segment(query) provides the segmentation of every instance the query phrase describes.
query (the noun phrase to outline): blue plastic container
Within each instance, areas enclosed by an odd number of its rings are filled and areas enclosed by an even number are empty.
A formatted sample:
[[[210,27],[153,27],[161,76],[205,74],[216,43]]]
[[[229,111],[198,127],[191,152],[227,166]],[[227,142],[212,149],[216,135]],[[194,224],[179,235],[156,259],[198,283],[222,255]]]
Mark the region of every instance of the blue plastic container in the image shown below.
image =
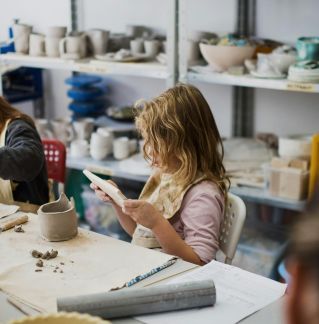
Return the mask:
[[[98,76],[94,76],[83,74],[74,76],[71,77],[66,79],[65,82],[65,83],[75,87],[88,87],[94,84],[98,83],[102,81],[102,78]]]
[[[102,89],[101,89],[97,87],[93,87],[89,86],[90,87],[80,88],[72,88],[67,91],[67,93],[68,97],[74,100],[79,101],[85,101],[94,100],[101,96],[103,93]]]

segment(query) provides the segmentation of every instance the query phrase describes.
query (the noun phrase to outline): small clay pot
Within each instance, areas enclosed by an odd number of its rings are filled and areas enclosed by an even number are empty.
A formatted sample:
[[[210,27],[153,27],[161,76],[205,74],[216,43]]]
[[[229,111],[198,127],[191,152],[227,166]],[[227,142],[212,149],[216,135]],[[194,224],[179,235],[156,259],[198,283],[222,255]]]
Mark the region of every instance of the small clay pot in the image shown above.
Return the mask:
[[[63,241],[71,239],[77,235],[77,218],[75,208],[73,202],[69,201],[65,194],[62,192],[58,200],[43,205],[39,208],[38,212],[40,227],[40,233],[43,238],[49,241]]]

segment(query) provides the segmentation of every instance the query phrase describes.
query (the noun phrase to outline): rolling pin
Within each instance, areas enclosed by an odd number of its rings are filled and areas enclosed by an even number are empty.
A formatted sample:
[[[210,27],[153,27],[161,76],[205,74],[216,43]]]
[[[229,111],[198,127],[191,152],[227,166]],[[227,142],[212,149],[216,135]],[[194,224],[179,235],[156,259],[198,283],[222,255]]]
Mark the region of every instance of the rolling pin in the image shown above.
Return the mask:
[[[198,281],[173,284],[167,284],[154,287],[132,288],[128,288],[121,290],[95,294],[70,297],[62,297],[57,299],[57,303],[58,311],[65,311],[70,312],[74,311],[82,313],[86,313],[107,319],[111,318],[132,316],[169,311],[209,306],[213,306],[216,301],[216,292],[213,280]]]
[[[7,222],[0,223],[0,233],[14,227],[14,226],[22,224],[27,222],[28,221],[28,217],[27,215],[23,215],[14,219],[6,221]]]

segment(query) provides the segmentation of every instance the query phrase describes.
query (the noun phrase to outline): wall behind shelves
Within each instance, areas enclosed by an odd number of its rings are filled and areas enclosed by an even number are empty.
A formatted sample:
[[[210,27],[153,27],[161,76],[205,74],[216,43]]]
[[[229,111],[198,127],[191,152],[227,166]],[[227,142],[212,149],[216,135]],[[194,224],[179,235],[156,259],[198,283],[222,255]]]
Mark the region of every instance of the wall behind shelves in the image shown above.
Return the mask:
[[[256,104],[255,125],[256,131],[264,131],[275,132],[279,134],[300,133],[308,133],[318,129],[316,123],[319,119],[318,94],[307,94],[257,89],[255,100]],[[153,26],[157,31],[162,33],[166,32],[169,17],[168,8],[169,0],[81,0],[81,5],[84,15],[80,17],[79,23],[81,28],[101,28],[110,29],[115,32],[124,32],[126,24],[136,24]],[[257,36],[272,38],[293,43],[299,35],[315,35],[319,29],[316,13],[319,12],[319,0],[297,0],[265,1],[257,0]],[[70,14],[69,1],[63,0],[9,0],[0,0],[0,40],[7,38],[7,29],[13,18],[21,18],[22,22],[33,24],[37,32],[45,32],[46,26],[59,25],[70,25]],[[217,0],[187,0],[186,18],[188,35],[193,30],[205,30],[221,33],[233,31],[235,26],[236,6],[236,0],[221,1]],[[158,94],[165,89],[165,82],[160,80],[119,76],[113,79],[110,98],[115,104],[127,105],[142,97],[147,99]],[[229,136],[231,132],[232,116],[231,87],[198,83],[214,112],[222,136]],[[67,87],[64,83],[64,79],[70,75],[67,71],[48,71],[44,72],[46,88],[46,105],[48,117],[64,117],[68,112],[67,108],[68,100],[66,96]],[[31,111],[30,104],[21,105],[27,111]],[[280,122],[288,119],[289,122]]]
[[[319,94],[314,94],[298,93],[282,91],[273,91],[265,89],[257,89],[255,96],[255,105],[256,109],[255,120],[255,130],[273,132],[280,135],[307,133],[318,132],[319,108]],[[298,37],[305,36],[319,36],[319,24],[318,20],[319,4],[318,0],[277,0],[265,1],[257,0],[256,32],[259,37],[275,39],[294,45]]]

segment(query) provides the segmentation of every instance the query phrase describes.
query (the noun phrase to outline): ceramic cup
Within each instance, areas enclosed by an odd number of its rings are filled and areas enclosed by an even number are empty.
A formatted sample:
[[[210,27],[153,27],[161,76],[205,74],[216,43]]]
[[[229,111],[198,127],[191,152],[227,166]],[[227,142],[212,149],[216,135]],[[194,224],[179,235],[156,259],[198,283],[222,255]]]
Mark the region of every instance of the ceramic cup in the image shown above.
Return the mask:
[[[130,139],[129,142],[129,148],[130,154],[132,154],[136,152],[137,150],[138,143],[137,139]]]
[[[113,154],[115,159],[121,160],[126,158],[130,156],[131,150],[130,141],[128,137],[119,137],[113,141]]]
[[[73,157],[78,158],[82,158],[88,156],[89,152],[89,145],[87,141],[85,140],[78,139],[73,141],[72,141],[70,145],[70,155]]]
[[[67,31],[67,27],[63,26],[50,26],[52,27],[48,27],[46,35],[49,37],[56,38],[61,38],[65,37]]]
[[[51,123],[53,130],[54,137],[61,141],[66,145],[71,141],[74,139],[74,132],[71,123],[69,119],[58,118],[51,121]]]
[[[131,52],[133,55],[137,55],[142,53],[144,52],[144,48],[143,39],[135,39],[130,41],[130,48]]]
[[[165,53],[167,53],[167,41],[166,40],[162,42],[162,51]]]
[[[60,55],[62,58],[73,59],[79,59],[85,57],[87,54],[87,37],[84,33],[78,32],[73,32],[68,35],[68,36],[64,38],[60,41],[59,46]]]
[[[200,54],[199,43],[195,41],[191,40],[188,40],[187,43],[187,56],[188,64],[194,63],[200,59]]]
[[[34,56],[44,56],[45,54],[45,36],[41,34],[32,34],[34,33],[30,34],[29,43],[29,55]]]
[[[69,201],[65,194],[62,192],[58,200],[42,205],[38,210],[39,221],[40,227],[40,235],[46,240],[54,242],[68,240],[76,236],[78,231],[77,226],[77,217],[73,200]]]
[[[96,55],[102,55],[106,53],[107,51],[107,47],[109,36],[109,31],[98,29],[94,29],[87,31],[86,34],[88,38],[88,46],[91,54]]]
[[[14,43],[16,52],[19,53],[28,54],[29,50],[29,37],[32,31],[32,26],[23,24],[14,24],[13,27]]]
[[[157,40],[145,40],[144,42],[145,54],[150,57],[155,57],[159,52],[160,46],[160,42]]]
[[[76,134],[76,138],[79,139],[85,140],[89,139],[94,128],[94,119],[92,118],[81,118],[74,121],[73,122],[73,126]]]
[[[61,37],[56,37],[46,36],[45,39],[45,51],[47,56],[50,57],[58,57],[60,56],[59,49],[59,44],[62,39]]]
[[[280,76],[282,73],[280,69],[274,62],[272,59],[272,58],[271,54],[258,53],[257,56],[257,72],[264,75],[275,76]]]
[[[149,32],[148,31],[148,29],[146,27],[137,25],[126,25],[126,34],[127,36],[132,38],[143,37],[145,33]]]
[[[35,125],[38,132],[41,138],[52,138],[54,137],[52,131],[50,130],[50,126],[48,120],[46,119],[35,119]]]
[[[95,160],[102,160],[106,158],[106,157],[109,153],[108,149],[107,148],[103,148],[97,149],[91,147],[90,149],[90,153],[91,157]]]

